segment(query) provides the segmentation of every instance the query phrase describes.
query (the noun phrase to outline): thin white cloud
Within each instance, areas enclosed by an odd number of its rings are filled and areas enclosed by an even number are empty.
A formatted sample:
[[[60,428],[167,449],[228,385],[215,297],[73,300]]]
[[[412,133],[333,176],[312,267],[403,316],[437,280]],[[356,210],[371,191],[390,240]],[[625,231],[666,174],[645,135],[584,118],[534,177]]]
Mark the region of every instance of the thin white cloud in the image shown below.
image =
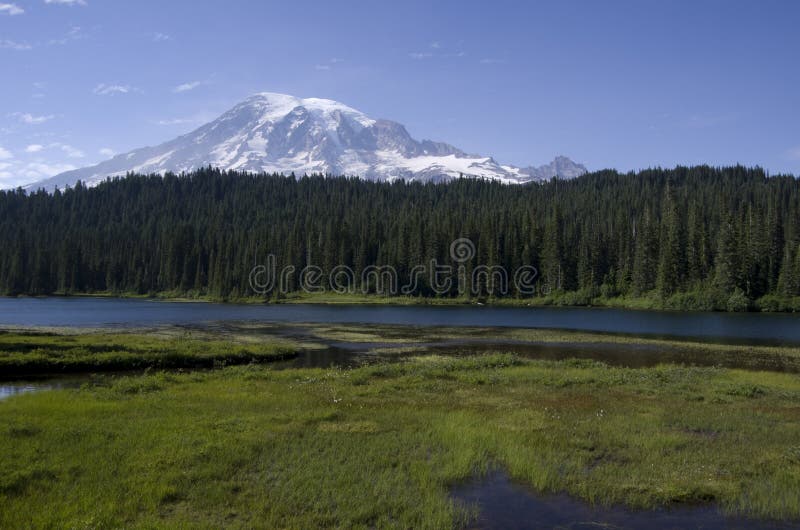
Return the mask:
[[[192,118],[175,118],[173,119],[164,119],[156,121],[155,123],[162,126],[170,126],[188,124],[195,123],[199,123],[199,120]]]
[[[15,117],[22,123],[32,125],[37,125],[51,120],[56,117],[53,115],[46,115],[36,116],[29,113],[24,113],[18,112],[11,115]]]
[[[334,65],[344,62],[344,59],[334,57],[325,62],[319,63],[314,66],[315,70],[320,71],[328,71],[332,70]]]
[[[15,173],[23,178],[17,181],[16,185],[33,182],[39,180],[53,176],[66,171],[76,169],[75,165],[67,163],[53,163],[45,161],[36,161],[22,164],[15,168]]]
[[[164,33],[158,32],[157,32],[152,35],[152,41],[155,42],[165,42],[170,40],[173,38],[169,35]]]
[[[788,159],[793,160],[800,160],[800,146],[796,146],[796,147],[788,149],[785,154]]]
[[[106,148],[102,148],[98,151],[101,156],[108,157],[112,157],[116,154],[114,150],[110,148],[104,147]]]
[[[165,118],[151,121],[151,123],[162,126],[197,125],[207,123],[216,117],[216,114],[207,112],[202,112],[187,116],[171,118]]]
[[[84,0],[45,0],[45,4],[55,4],[60,5],[75,6],[77,5],[82,6],[86,6],[87,2]]]
[[[415,60],[440,59],[460,58],[466,56],[465,52],[459,50],[451,51],[446,51],[437,40],[429,45],[429,51],[421,51],[409,53],[408,56]]]
[[[60,38],[54,38],[49,40],[36,42],[33,45],[26,41],[17,41],[9,39],[0,39],[0,49],[8,49],[20,51],[30,50],[35,47],[48,46],[56,46],[65,45],[71,42],[87,38],[87,36],[80,26],[71,26],[69,30]]]
[[[72,26],[68,32],[66,33],[64,37],[57,39],[52,39],[47,43],[50,45],[65,45],[73,41],[80,40],[86,38],[86,36],[83,32],[81,26]]]
[[[701,129],[714,128],[735,122],[738,118],[737,114],[733,113],[725,113],[717,114],[702,113],[698,114],[694,114],[688,117],[684,124],[684,126],[695,129]]]
[[[202,81],[194,81],[190,82],[184,83],[173,88],[172,91],[174,93],[180,93],[190,91],[200,86],[205,83]]]
[[[127,94],[133,92],[141,92],[138,88],[129,85],[113,84],[109,84],[101,83],[96,86],[93,90],[93,94],[104,96],[118,94]]]
[[[47,145],[37,144],[30,144],[25,148],[25,152],[31,154],[39,153],[47,149],[61,150],[68,158],[84,158],[85,156],[84,152],[79,149],[74,147],[71,145],[59,142],[55,142]]]
[[[7,171],[3,171],[2,164],[0,164],[0,189],[8,189],[16,187],[13,181],[13,174]]]
[[[3,14],[11,16],[19,15],[24,14],[24,10],[15,4],[11,3],[0,3],[0,14]]]
[[[14,158],[10,151],[0,147],[0,159],[7,160],[0,163],[0,188],[9,188],[27,184],[51,177],[62,172],[76,169],[77,165],[69,161],[84,158],[84,152],[68,144],[58,142],[45,145],[31,144],[25,150],[31,158],[22,159]]]
[[[66,144],[58,143],[54,143],[49,147],[57,148],[61,150],[67,157],[72,158],[84,158],[85,154],[80,150],[70,145]]]
[[[501,64],[505,62],[505,61],[501,59],[489,58],[484,58],[479,61],[482,65]]]
[[[0,39],[0,49],[8,49],[20,51],[31,50],[33,46],[25,42],[21,42],[5,39]]]

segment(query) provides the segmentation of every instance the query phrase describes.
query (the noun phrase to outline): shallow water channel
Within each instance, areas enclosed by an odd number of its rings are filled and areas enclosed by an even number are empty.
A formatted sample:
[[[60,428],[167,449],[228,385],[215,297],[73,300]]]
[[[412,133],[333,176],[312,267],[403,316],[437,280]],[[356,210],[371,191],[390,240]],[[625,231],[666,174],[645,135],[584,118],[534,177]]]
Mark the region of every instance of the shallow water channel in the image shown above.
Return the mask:
[[[455,487],[451,493],[458,503],[477,511],[477,516],[467,528],[474,530],[547,530],[555,529],[574,530],[604,529],[627,530],[675,530],[682,529],[713,530],[784,530],[800,528],[800,523],[768,521],[726,516],[713,506],[688,506],[646,511],[634,511],[619,507],[597,507],[563,494],[540,494],[512,481],[501,471],[494,471],[487,476]]]

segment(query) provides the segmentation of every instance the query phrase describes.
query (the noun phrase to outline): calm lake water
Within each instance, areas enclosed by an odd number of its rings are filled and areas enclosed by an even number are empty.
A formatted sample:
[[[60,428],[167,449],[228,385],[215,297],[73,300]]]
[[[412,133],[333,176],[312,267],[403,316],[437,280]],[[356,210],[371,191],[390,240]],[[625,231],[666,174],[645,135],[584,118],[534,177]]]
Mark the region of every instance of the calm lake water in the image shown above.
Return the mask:
[[[0,325],[17,326],[148,326],[166,324],[194,324],[217,321],[290,322],[390,324],[445,326],[484,326],[563,329],[697,338],[760,343],[800,344],[800,316],[789,314],[755,314],[655,312],[609,309],[571,308],[541,308],[473,306],[407,306],[298,304],[294,305],[258,305],[153,301],[136,299],[92,298],[0,298]]]

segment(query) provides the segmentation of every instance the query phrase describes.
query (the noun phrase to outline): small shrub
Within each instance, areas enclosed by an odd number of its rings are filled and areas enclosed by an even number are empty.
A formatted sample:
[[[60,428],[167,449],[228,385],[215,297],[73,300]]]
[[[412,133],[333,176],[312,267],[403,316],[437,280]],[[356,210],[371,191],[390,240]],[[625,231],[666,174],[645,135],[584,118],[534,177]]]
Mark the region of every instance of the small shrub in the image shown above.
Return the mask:
[[[565,367],[571,368],[586,369],[607,369],[609,366],[604,362],[591,359],[575,358],[572,358],[561,361],[561,364]]]
[[[664,301],[664,309],[687,311],[730,311],[729,307],[729,300],[731,295],[723,290],[712,287],[698,286],[685,292],[677,293],[673,295]]]
[[[144,394],[158,391],[163,388],[163,379],[158,376],[135,376],[127,377],[127,376],[119,379],[112,384],[111,389],[114,393],[121,394]]]
[[[763,396],[767,393],[763,388],[756,385],[742,385],[731,388],[725,393],[731,396],[744,397],[752,399]]]
[[[35,436],[41,432],[41,428],[31,425],[20,425],[16,426],[10,426],[7,431],[9,436],[13,438],[26,438]]]
[[[754,306],[756,310],[764,312],[800,312],[800,297],[788,297],[776,295],[766,295],[756,300]]]
[[[737,288],[730,296],[727,301],[726,309],[730,312],[744,312],[749,311],[750,301],[743,291]]]

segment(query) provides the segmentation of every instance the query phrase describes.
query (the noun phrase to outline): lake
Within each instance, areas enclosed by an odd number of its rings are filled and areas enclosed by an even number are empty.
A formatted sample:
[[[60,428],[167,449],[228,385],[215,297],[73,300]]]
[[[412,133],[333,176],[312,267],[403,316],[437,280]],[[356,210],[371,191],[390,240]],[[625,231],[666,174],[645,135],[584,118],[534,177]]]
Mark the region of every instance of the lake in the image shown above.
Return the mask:
[[[289,304],[234,304],[191,302],[170,302],[136,299],[77,297],[49,297],[45,298],[0,298],[0,326],[68,326],[81,327],[104,326],[150,326],[166,324],[197,324],[216,321],[343,323],[421,325],[430,326],[480,326],[560,329],[661,336],[737,342],[800,345],[800,316],[789,314],[673,312],[588,308],[462,306],[428,306]]]

